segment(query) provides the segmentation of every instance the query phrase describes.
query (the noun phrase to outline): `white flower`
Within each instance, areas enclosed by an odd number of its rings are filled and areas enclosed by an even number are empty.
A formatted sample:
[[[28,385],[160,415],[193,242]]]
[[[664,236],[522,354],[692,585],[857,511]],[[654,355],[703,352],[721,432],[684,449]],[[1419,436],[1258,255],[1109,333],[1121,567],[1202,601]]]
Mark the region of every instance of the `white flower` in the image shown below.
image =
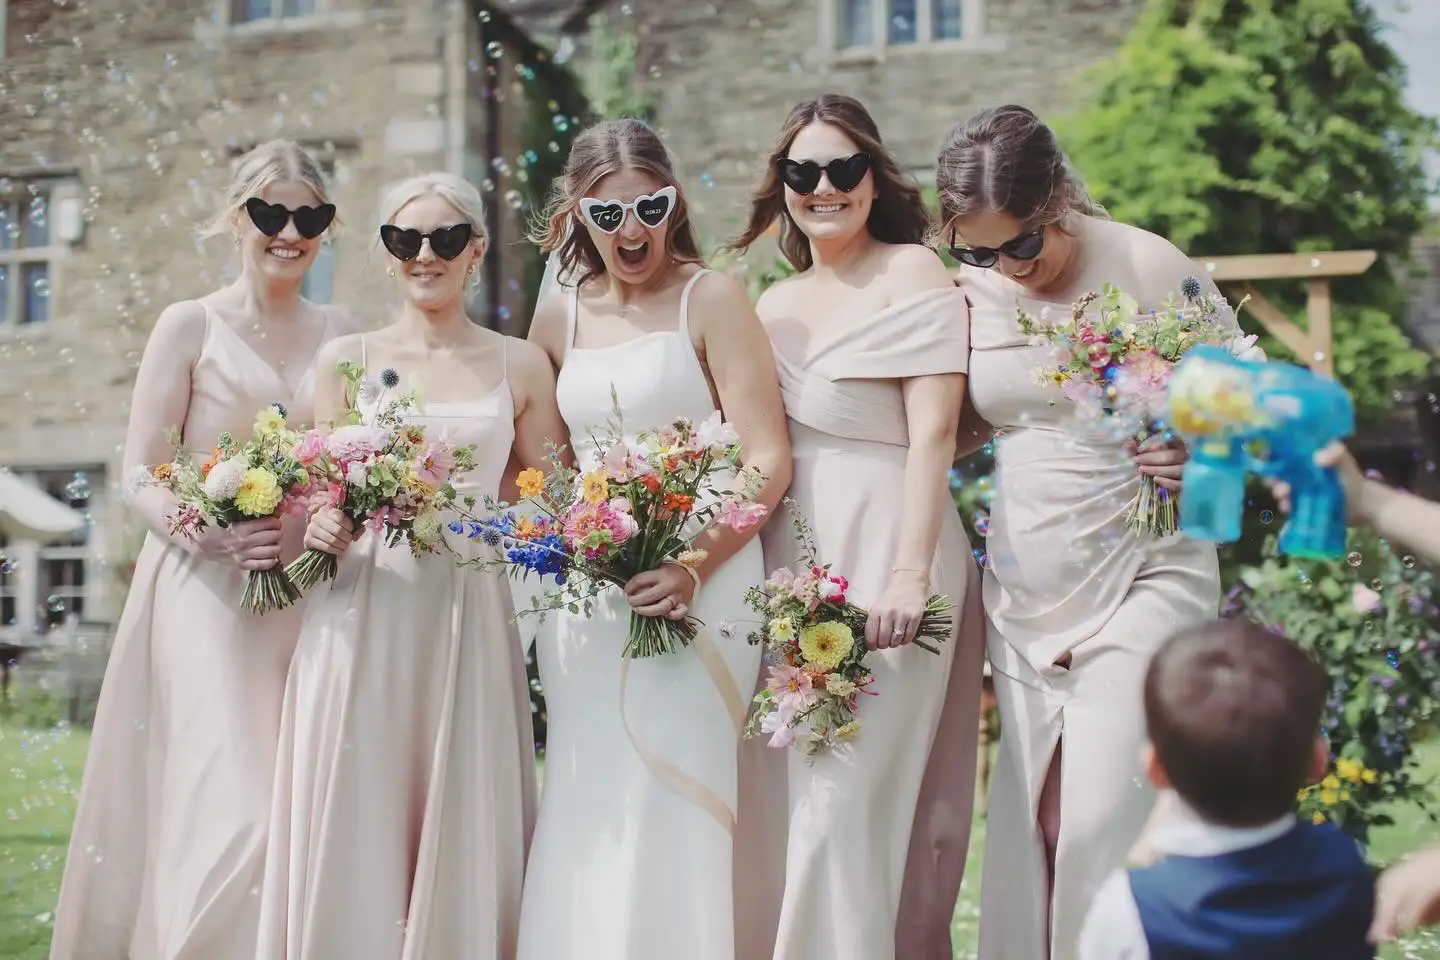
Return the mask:
[[[345,470],[345,479],[348,484],[357,488],[362,488],[366,486],[368,474],[365,464],[357,461],[349,464]]]
[[[232,500],[237,494],[243,482],[245,474],[249,467],[248,462],[242,457],[233,457],[214,466],[204,483],[204,493],[212,502],[223,503]]]
[[[844,591],[838,582],[829,578],[825,578],[818,583],[818,592],[820,597],[825,600],[832,600],[842,595]]]
[[[1258,336],[1253,334],[1249,335],[1238,334],[1225,346],[1236,359],[1246,362],[1266,362],[1268,358],[1263,349],[1257,345]]]
[[[739,442],[739,437],[732,425],[723,421],[721,413],[716,410],[695,428],[693,446],[697,449],[707,449],[717,447],[728,447]]]
[[[417,516],[413,522],[412,529],[412,535],[420,542],[427,545],[435,544],[440,540],[442,527],[439,512],[433,509],[426,509]]]

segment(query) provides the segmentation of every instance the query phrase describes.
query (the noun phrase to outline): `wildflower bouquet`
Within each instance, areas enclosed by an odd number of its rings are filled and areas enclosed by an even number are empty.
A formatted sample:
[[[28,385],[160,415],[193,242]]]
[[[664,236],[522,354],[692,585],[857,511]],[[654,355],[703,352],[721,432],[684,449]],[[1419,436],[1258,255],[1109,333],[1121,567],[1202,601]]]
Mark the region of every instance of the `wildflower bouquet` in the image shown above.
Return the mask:
[[[557,589],[536,597],[527,613],[541,615],[562,608],[589,616],[595,596],[608,587],[622,588],[635,575],[670,562],[694,571],[708,556],[694,544],[697,537],[718,523],[742,532],[760,521],[767,509],[754,500],[763,482],[756,471],[739,466],[739,437],[717,412],[698,425],[684,418],[626,441],[617,408],[607,436],[596,438],[600,465],[584,474],[562,464],[559,448],[552,448],[547,459],[548,473],[534,466],[520,472],[517,481],[522,503],[532,508],[530,516],[506,504],[488,501],[484,517],[469,516],[450,527],[500,549],[500,559],[482,558],[464,562],[482,567],[499,563],[511,576],[552,576]],[[632,614],[622,657],[646,658],[673,652],[692,643],[700,622],[689,616],[676,620]]]
[[[425,426],[406,421],[419,402],[413,392],[398,394],[382,404],[385,394],[398,388],[400,380],[396,370],[382,370],[378,393],[366,377],[365,368],[343,361],[338,367],[346,381],[346,416],[327,433],[311,430],[297,452],[317,488],[324,491],[323,505],[341,510],[356,530],[365,525],[379,535],[383,530],[387,547],[405,542],[414,556],[441,552],[445,545],[441,513],[457,501],[451,478],[474,469],[474,446],[458,447],[441,438],[429,438]],[[335,577],[339,559],[331,554],[310,548],[285,569],[301,591]],[[367,420],[358,407],[361,401],[370,401],[374,392],[375,413]]]
[[[855,715],[861,695],[877,695],[869,689],[875,678],[863,662],[867,651],[863,635],[869,612],[847,601],[848,580],[819,563],[812,531],[794,504],[788,502],[802,553],[799,573],[784,567],[771,574],[764,584],[749,589],[744,600],[761,617],[763,626],[749,633],[749,643],[766,645],[769,674],[766,687],[755,696],[745,735],[769,734],[771,747],[782,748],[797,744],[811,762],[825,748],[854,738],[861,726]],[[930,596],[913,644],[930,653],[939,654],[938,644],[950,638],[954,604],[945,596]]]
[[[303,513],[309,475],[295,453],[302,442],[299,434],[287,425],[285,408],[277,403],[258,412],[250,439],[243,442],[223,433],[208,459],[199,464],[184,446],[178,430],[167,435],[175,455],[174,461],[151,468],[151,480],[169,489],[179,505],[168,519],[170,532],[193,539],[212,524],[222,529],[240,521],[266,518],[282,512]],[[264,571],[248,571],[240,603],[244,611],[259,614],[291,605],[302,595],[288,575],[278,566]]]
[[[1052,325],[1043,312],[1038,319],[1020,311],[1017,324],[1034,345],[1050,345],[1056,349],[1056,363],[1035,370],[1036,382],[1059,389],[1075,406],[1079,418],[1102,427],[1117,438],[1141,442],[1160,432],[1167,385],[1175,364],[1193,347],[1202,344],[1225,345],[1239,357],[1260,352],[1253,337],[1238,337],[1235,313],[1221,296],[1204,294],[1199,279],[1188,276],[1182,283],[1178,300],[1172,293],[1158,310],[1141,311],[1135,300],[1115,286],[1106,284],[1101,294],[1087,293],[1073,303],[1069,319]],[[1142,477],[1140,490],[1127,518],[1134,530],[1163,537],[1177,532],[1178,512],[1174,500],[1149,477]]]

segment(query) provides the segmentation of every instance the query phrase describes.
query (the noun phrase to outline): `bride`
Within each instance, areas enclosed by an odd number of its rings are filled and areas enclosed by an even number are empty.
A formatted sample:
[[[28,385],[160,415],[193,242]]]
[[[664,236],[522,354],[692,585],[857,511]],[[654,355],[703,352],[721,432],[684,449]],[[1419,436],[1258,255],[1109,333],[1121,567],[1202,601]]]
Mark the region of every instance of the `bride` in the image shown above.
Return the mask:
[[[524,960],[663,960],[682,955],[698,960],[735,960],[731,870],[739,739],[761,652],[723,624],[745,620],[744,591],[765,579],[756,527],[741,534],[718,526],[700,538],[708,558],[695,573],[671,564],[637,575],[625,589],[600,596],[590,619],[566,614],[538,635],[537,660],[549,714],[546,773],[537,828],[523,894],[519,956]],[[746,462],[768,477],[759,501],[773,509],[790,480],[790,456],[778,383],[767,340],[743,288],[703,266],[684,198],[663,143],[647,125],[630,119],[603,122],[577,137],[554,199],[543,244],[560,274],[576,282],[540,299],[530,334],[558,368],[557,397],[580,469],[598,463],[591,435],[610,421],[616,395],[627,432],[658,427],[683,416],[698,423],[719,409],[739,434]],[[646,616],[694,616],[704,624],[694,644],[675,653],[635,661],[621,660],[631,609]]]

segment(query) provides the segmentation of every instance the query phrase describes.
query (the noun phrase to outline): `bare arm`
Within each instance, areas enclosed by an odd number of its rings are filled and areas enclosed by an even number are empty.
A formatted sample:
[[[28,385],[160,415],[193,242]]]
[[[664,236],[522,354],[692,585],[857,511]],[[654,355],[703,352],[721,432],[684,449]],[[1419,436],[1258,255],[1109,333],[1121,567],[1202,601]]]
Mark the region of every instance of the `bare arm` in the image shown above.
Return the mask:
[[[1411,493],[1393,488],[1380,481],[1365,478],[1354,508],[1357,521],[1368,525],[1383,538],[1405,545],[1432,564],[1440,564],[1440,503],[1430,501]]]
[[[756,500],[772,512],[791,483],[793,464],[782,397],[770,342],[744,289],[730,277],[716,274],[697,283],[691,302],[691,325],[703,340],[707,366],[725,419],[739,434],[743,464],[760,472],[765,479]],[[700,537],[697,545],[709,553],[698,572],[703,580],[757,535],[762,522],[742,532],[717,524]]]
[[[519,464],[521,469],[543,465],[549,444],[566,445],[567,429],[556,403],[555,372],[544,350],[532,342],[512,342],[509,374],[516,403],[515,436],[511,459],[512,465]],[[515,474],[508,469],[501,490],[501,498],[514,503],[519,497],[515,484]],[[573,466],[573,456],[567,448],[560,459],[568,466]]]
[[[974,454],[991,441],[994,435],[994,428],[981,417],[971,403],[963,403],[959,418],[959,424],[956,434],[955,460],[959,461]]]
[[[554,370],[558,371],[562,365],[568,345],[566,341],[569,333],[567,320],[568,302],[567,295],[562,289],[549,295],[538,303],[527,336],[528,342],[536,345],[547,355]]]
[[[177,506],[173,497],[165,488],[139,480],[153,466],[171,461],[174,455],[164,434],[171,429],[185,429],[191,395],[193,368],[203,346],[207,321],[204,307],[195,301],[181,301],[163,309],[148,340],[136,377],[126,437],[123,465],[128,503],[142,516],[151,530],[192,552],[198,552],[192,540],[169,536],[167,518]]]
[[[359,334],[336,337],[322,347],[316,359],[314,407],[316,425],[320,426],[335,423],[347,412],[346,382],[337,365],[344,360],[359,364],[361,355]]]

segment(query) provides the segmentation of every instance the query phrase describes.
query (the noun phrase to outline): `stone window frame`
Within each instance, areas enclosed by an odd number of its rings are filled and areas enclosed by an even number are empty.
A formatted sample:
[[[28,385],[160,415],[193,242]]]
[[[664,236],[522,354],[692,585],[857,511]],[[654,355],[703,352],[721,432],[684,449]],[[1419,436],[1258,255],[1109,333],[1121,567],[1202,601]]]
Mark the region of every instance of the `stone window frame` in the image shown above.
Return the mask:
[[[58,314],[63,284],[63,263],[84,234],[83,205],[78,181],[70,171],[50,170],[22,170],[11,172],[0,169],[0,230],[6,233],[0,243],[0,267],[5,271],[4,294],[0,301],[0,339],[40,335],[50,328]],[[42,298],[46,301],[43,320],[20,322],[25,306],[25,265],[44,264],[48,293]],[[42,244],[26,244],[26,226],[37,199],[43,203],[45,232]]]
[[[102,552],[109,515],[108,503],[100,494],[105,488],[106,469],[101,463],[70,465],[16,466],[9,468],[14,476],[37,486],[47,494],[88,515],[89,523],[72,538],[44,545],[21,540],[6,541],[0,551],[14,562],[14,567],[4,578],[0,594],[12,600],[15,622],[0,621],[0,636],[22,637],[65,623],[75,612],[72,601],[78,597],[82,602],[79,620],[96,620],[106,600],[105,559]],[[47,581],[46,572],[48,563],[70,563],[81,562],[80,584],[58,586]],[[85,476],[90,486],[88,497],[69,500],[63,489],[77,473]],[[69,601],[61,611],[49,611],[47,602],[52,595]]]
[[[890,44],[887,39],[888,12],[890,0],[872,0],[872,35],[877,39],[873,45],[845,47],[841,43],[839,26],[844,4],[850,0],[819,0],[821,48],[831,62],[881,63],[890,56],[899,55],[962,52],[996,52],[1006,48],[1005,38],[989,30],[987,0],[962,0],[962,37],[950,39],[932,39],[932,0],[919,0],[917,7],[917,40],[912,43]]]
[[[291,33],[357,26],[366,22],[370,14],[358,7],[351,7],[342,0],[314,0],[314,13],[291,17],[277,16],[245,21],[235,17],[237,0],[212,0],[214,7],[214,23],[222,33],[237,35]],[[272,0],[272,11],[284,0]],[[211,32],[202,28],[198,33],[203,35]]]

